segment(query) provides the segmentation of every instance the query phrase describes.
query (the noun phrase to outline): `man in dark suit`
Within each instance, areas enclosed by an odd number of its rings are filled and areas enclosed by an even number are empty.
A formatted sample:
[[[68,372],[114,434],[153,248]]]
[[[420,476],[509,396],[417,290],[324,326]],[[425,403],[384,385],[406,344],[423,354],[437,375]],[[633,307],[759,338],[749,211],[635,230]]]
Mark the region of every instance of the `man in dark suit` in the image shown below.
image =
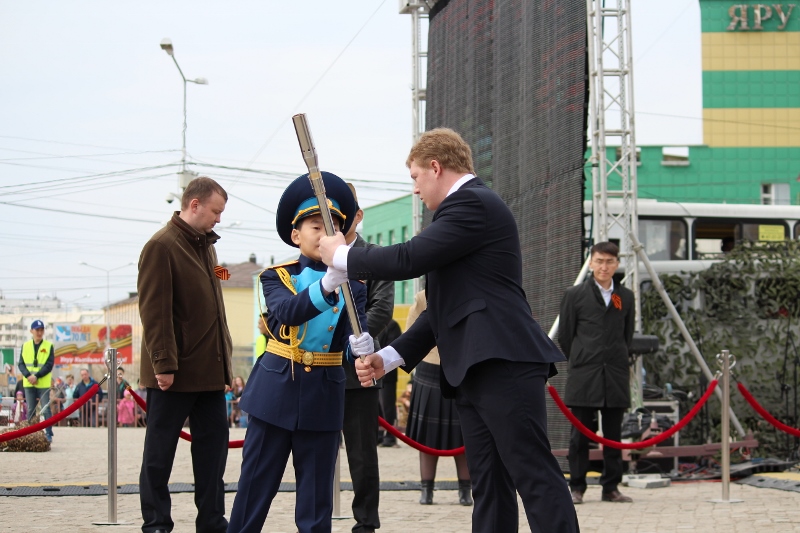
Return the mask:
[[[553,363],[565,358],[535,322],[522,287],[522,265],[517,226],[511,212],[500,197],[474,176],[471,149],[455,131],[440,128],[424,133],[412,149],[407,160],[415,192],[434,214],[432,223],[408,242],[381,248],[348,250],[341,235],[321,239],[320,248],[323,262],[348,273],[349,278],[403,280],[426,274],[428,306],[407,332],[356,367],[362,385],[403,364],[407,371],[416,366],[435,345],[440,349],[443,393],[456,399],[473,487],[473,532],[501,532],[518,531],[517,491],[521,496],[532,532],[567,533],[578,531],[577,517],[563,475],[551,452],[546,427],[544,384],[556,372]]]
[[[632,291],[614,282],[613,277],[619,265],[618,247],[609,241],[594,244],[591,250],[592,275],[582,284],[569,288],[562,299],[558,340],[569,361],[569,373],[566,385],[565,403],[572,408],[573,414],[587,427],[596,427],[596,415],[599,409],[602,415],[603,434],[608,439],[619,441],[624,413],[630,406],[629,370],[628,351],[632,341],[634,329],[634,295]],[[583,503],[583,496],[586,489],[586,475],[589,465],[589,439],[572,427],[569,450],[570,480],[569,484],[574,504]],[[616,488],[622,479],[623,465],[621,450],[605,446],[603,450],[604,466],[600,481],[602,488],[602,501],[615,502],[632,502],[631,498],[620,493]]]
[[[346,377],[343,433],[354,495],[352,505],[353,516],[356,522],[352,529],[352,533],[374,533],[380,526],[379,511],[380,478],[376,443],[378,431],[379,403],[382,383],[378,382],[375,386],[367,388],[361,386],[352,361],[344,360],[343,365]],[[371,280],[367,282],[366,312],[368,328],[374,339],[382,332],[391,320],[394,306],[394,285],[393,281]],[[371,248],[379,245],[367,242],[356,232],[356,227],[363,219],[363,210],[359,207],[356,191],[352,184],[347,184],[356,202],[356,213],[350,229],[345,236],[346,243],[355,248]],[[375,340],[376,349],[381,348]]]

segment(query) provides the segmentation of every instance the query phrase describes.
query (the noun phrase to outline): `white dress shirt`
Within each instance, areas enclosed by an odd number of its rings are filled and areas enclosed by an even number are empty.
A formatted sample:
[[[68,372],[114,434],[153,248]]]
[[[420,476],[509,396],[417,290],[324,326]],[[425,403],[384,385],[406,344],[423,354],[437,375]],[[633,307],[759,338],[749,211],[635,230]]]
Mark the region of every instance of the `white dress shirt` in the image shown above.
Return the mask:
[[[603,288],[597,281],[595,278],[594,282],[600,290],[602,296],[605,302],[606,307],[608,307],[610,303],[612,294],[614,289],[614,283],[612,277],[610,289]]]

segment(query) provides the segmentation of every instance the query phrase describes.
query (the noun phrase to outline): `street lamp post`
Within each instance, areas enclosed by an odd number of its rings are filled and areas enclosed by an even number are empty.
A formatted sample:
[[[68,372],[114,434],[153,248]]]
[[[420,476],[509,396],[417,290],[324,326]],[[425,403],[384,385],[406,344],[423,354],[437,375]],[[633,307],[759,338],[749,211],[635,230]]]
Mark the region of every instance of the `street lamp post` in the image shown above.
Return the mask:
[[[105,314],[106,330],[106,335],[107,341],[110,346],[110,319],[109,315],[110,311],[110,274],[111,272],[125,268],[134,264],[133,262],[111,269],[106,269],[89,264],[85,262],[79,262],[80,265],[102,271],[106,273],[107,281],[107,305]]]
[[[74,300],[65,301],[65,320],[69,320],[69,314],[68,316],[70,304],[74,304],[79,301],[88,298],[92,296],[90,294],[86,294]]]
[[[133,265],[133,262],[111,269],[107,269],[89,264],[81,261],[80,265],[105,272],[107,279],[107,304],[105,312],[106,332],[106,363],[108,367],[108,404],[106,410],[106,415],[108,430],[108,522],[98,522],[97,525],[120,525],[117,521],[117,435],[116,431],[117,391],[116,377],[117,363],[116,350],[111,348],[110,309],[110,273],[117,270]]]
[[[187,119],[187,109],[186,105],[187,99],[187,83],[189,82],[201,85],[208,85],[208,79],[200,77],[195,79],[187,79],[183,73],[174,55],[174,49],[170,39],[166,38],[161,41],[160,46],[173,60],[183,81],[183,119],[182,142],[182,152],[181,169],[179,182],[179,186],[182,191],[196,174],[194,172],[186,170],[186,141]]]

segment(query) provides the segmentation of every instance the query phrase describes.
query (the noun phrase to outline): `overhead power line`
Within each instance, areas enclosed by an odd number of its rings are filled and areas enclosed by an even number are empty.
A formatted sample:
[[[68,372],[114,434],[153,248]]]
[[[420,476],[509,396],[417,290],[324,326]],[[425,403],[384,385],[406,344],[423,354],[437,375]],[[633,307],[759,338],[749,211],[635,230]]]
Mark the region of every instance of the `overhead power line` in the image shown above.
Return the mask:
[[[116,171],[66,178],[62,178],[37,182],[33,183],[29,182],[0,186],[0,189],[11,189],[23,187],[30,187],[30,190],[38,190],[47,185],[59,183],[72,183],[90,180],[114,177],[127,174],[134,172],[139,172],[164,168],[174,167],[178,166],[178,163],[167,164]],[[22,192],[26,192],[29,190],[24,189],[16,191],[12,191],[15,193]],[[47,190],[52,190],[52,187],[47,186]]]
[[[0,135],[0,138],[29,141],[45,143],[67,145],[83,147],[87,147],[119,151],[121,150],[134,151],[134,149],[128,148],[104,146],[89,144],[76,143],[54,140],[50,140],[4,135]]]
[[[233,194],[227,191],[228,196],[232,197],[240,201],[252,206],[256,208],[267,212],[273,215],[277,213],[273,210],[258,204],[251,202]]]
[[[154,224],[161,224],[161,221],[151,220],[139,219],[109,215],[103,215],[95,213],[89,213],[64,210],[48,207],[33,206],[8,202],[0,201],[0,204],[23,208],[45,211],[51,212],[55,212],[73,215],[107,219],[127,221]]]
[[[220,165],[200,162],[187,162],[188,165],[200,167],[233,170],[243,172],[249,172],[259,174],[270,175],[287,178],[292,178],[297,177],[295,173],[257,169],[224,165]]]
[[[352,37],[309,89],[297,103],[293,109],[298,109],[305,101],[342,56],[345,52],[358,36],[374,17],[387,0],[383,0],[372,13]],[[277,134],[285,125],[286,121],[282,121],[247,164],[246,166],[250,167],[272,141]]]
[[[21,202],[33,200],[39,200],[54,197],[59,198],[75,194],[83,193],[89,191],[95,191],[108,188],[161,178],[162,177],[171,176],[171,173],[166,174],[160,174],[152,176],[145,176],[135,177],[111,183],[101,184],[82,184],[69,187],[67,186],[55,189],[48,189],[41,191],[51,194],[42,194],[14,200],[16,202]],[[13,195],[18,193],[9,193]],[[34,193],[25,193],[29,195]]]
[[[95,157],[108,157],[124,155],[135,155],[161,153],[169,153],[180,152],[180,150],[159,150],[139,151],[93,154],[87,154],[67,155],[55,154],[23,150],[4,148],[0,148],[0,150],[32,154],[38,154],[40,157],[31,157],[9,158],[0,159],[0,163],[4,162],[15,161],[41,160],[46,159],[82,159],[82,158],[90,160]],[[103,162],[108,162],[110,161],[97,160]]]
[[[732,124],[763,127],[776,128],[784,130],[800,130],[800,126],[795,126],[776,124],[772,124],[752,122],[741,121],[722,119],[715,119],[700,117],[687,116],[670,114],[646,112],[642,111],[636,111],[636,114],[674,118],[693,120],[708,122],[715,122],[727,124]],[[705,108],[709,110],[714,108]]]

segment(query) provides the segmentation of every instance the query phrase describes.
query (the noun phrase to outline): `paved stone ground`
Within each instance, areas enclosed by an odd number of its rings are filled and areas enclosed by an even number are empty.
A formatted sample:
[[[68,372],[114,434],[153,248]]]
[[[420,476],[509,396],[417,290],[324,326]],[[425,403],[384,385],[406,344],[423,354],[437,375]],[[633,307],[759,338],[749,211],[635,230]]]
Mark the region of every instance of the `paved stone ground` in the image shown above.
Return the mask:
[[[582,531],[602,533],[649,533],[718,532],[723,533],[800,532],[800,494],[793,492],[731,484],[730,497],[742,499],[743,503],[715,504],[708,501],[722,496],[719,483],[683,483],[660,489],[624,489],[634,500],[634,504],[615,504],[600,502],[600,487],[590,487],[585,496],[585,503],[577,508]],[[44,454],[24,453],[0,454],[0,495],[3,487],[26,485],[71,485],[107,482],[107,443],[105,430],[84,428],[57,428],[52,451]],[[92,524],[108,520],[108,498],[104,496],[42,497],[18,497],[0,496],[0,532],[54,531],[65,532],[138,531],[140,524],[138,495],[118,495],[117,520],[127,525],[107,527]],[[456,490],[436,491],[433,506],[419,506],[417,491],[385,491],[381,493],[382,533],[424,532],[461,533],[470,531],[471,509],[458,505]],[[144,434],[144,429],[119,428],[118,484],[136,484],[138,480]],[[384,481],[418,481],[418,453],[406,445],[399,448],[379,448],[381,475]],[[273,533],[294,533],[294,493],[278,493],[264,530]],[[177,533],[194,531],[195,510],[191,493],[173,494],[173,515]],[[192,483],[191,462],[188,442],[179,445],[171,482]],[[225,482],[238,481],[241,450],[230,450]],[[441,458],[437,480],[456,480],[453,459]],[[352,519],[334,520],[333,532],[348,532],[353,524]],[[342,491],[340,512],[348,514],[353,492]],[[342,481],[350,480],[344,453],[342,459]],[[529,531],[520,503],[521,531]],[[244,429],[231,431],[231,439],[244,438]],[[293,471],[290,465],[284,476],[284,481],[293,481]],[[226,508],[230,511],[234,497],[233,493],[226,495]]]

